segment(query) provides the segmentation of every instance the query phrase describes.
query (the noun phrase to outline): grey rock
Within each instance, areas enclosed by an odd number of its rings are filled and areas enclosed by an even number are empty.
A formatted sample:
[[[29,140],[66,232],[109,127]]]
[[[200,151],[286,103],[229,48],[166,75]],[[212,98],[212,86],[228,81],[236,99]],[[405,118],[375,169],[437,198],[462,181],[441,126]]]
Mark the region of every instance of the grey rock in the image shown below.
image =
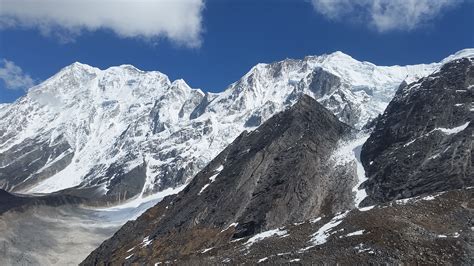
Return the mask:
[[[70,163],[74,153],[68,143],[60,136],[52,143],[43,142],[36,139],[28,139],[16,145],[6,153],[0,153],[0,188],[7,190],[18,191],[26,188],[39,182],[64,169]]]
[[[474,83],[474,59],[463,58],[444,65],[440,71],[409,85],[403,84],[399,89],[384,113],[377,121],[373,132],[363,147],[361,157],[368,179],[364,186],[369,196],[364,204],[369,204],[416,196],[421,194],[473,186],[474,182],[473,161],[473,133],[474,125],[473,121]]]

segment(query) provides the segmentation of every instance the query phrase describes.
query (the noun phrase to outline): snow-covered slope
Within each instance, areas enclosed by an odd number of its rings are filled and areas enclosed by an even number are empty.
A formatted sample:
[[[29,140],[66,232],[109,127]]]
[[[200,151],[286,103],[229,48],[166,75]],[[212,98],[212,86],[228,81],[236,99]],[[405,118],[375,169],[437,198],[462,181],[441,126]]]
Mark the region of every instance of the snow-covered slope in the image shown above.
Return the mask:
[[[384,110],[400,83],[428,75],[439,68],[441,64],[456,58],[474,54],[474,49],[465,49],[439,63],[424,65],[386,67],[358,61],[339,51],[328,55],[306,57],[302,60],[289,59],[270,64],[258,64],[239,80],[220,93],[204,93],[198,89],[192,89],[182,80],[170,81],[167,76],[159,72],[143,72],[127,64],[102,70],[78,63],[72,64],[41,84],[31,89],[26,96],[11,104],[0,106],[0,187],[12,191],[31,193],[47,193],[73,187],[92,197],[105,195],[118,199],[147,194],[185,183],[244,130],[252,130],[274,114],[292,105],[304,93],[315,98],[345,122],[359,128]]]

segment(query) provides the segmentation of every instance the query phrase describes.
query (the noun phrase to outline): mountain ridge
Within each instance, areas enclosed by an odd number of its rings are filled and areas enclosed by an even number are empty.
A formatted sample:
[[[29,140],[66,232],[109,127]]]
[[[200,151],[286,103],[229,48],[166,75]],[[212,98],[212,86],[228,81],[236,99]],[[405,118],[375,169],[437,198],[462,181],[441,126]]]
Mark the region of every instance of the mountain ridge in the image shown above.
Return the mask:
[[[268,64],[259,64],[221,93],[205,93],[198,89],[193,89],[182,80],[170,81],[166,75],[158,71],[150,72],[142,71],[130,65],[123,65],[102,70],[80,63],[73,63],[46,81],[30,89],[27,95],[12,104],[0,107],[0,169],[0,187],[17,192],[28,193],[49,193],[66,189],[82,191],[92,197],[100,196],[117,201],[148,194],[185,183],[244,130],[252,130],[274,114],[292,105],[303,95],[310,95],[334,113],[342,121],[359,128],[382,112],[398,86],[407,76],[427,75],[436,69],[441,63],[411,67],[378,67],[370,63],[358,61],[340,52],[327,55],[307,57],[302,60],[290,59]],[[471,48],[457,53],[462,55],[471,54]],[[13,174],[24,168],[29,170],[19,175]],[[17,158],[26,153],[24,161]]]

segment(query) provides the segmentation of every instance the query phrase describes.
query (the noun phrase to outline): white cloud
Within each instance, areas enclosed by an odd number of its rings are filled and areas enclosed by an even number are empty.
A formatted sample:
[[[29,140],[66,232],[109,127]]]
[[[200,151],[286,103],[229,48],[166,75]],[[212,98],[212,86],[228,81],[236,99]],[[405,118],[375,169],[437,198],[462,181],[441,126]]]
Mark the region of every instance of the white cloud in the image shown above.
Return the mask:
[[[316,11],[330,19],[338,21],[355,21],[359,23],[365,23],[373,27],[380,32],[395,30],[412,30],[431,22],[442,14],[447,9],[453,7],[463,1],[461,0],[311,0]]]
[[[190,47],[198,47],[201,42],[201,33],[202,11],[204,7],[204,0],[0,0],[0,28],[20,27],[25,28],[37,28],[43,35],[59,37],[64,42],[72,41],[84,31],[94,31],[100,29],[107,29],[124,38],[143,38],[148,39],[167,38],[176,43]]]
[[[0,78],[4,83],[6,88],[14,90],[19,89],[27,89],[34,86],[34,80],[30,76],[23,72],[23,70],[13,62],[5,59],[0,60]]]

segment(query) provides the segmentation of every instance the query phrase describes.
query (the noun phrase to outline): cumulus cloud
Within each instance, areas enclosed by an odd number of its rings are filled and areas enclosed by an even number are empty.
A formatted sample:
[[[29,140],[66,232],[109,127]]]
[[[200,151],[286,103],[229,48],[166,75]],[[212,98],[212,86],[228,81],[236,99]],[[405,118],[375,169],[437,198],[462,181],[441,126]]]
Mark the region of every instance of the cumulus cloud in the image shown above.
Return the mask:
[[[101,29],[107,29],[124,38],[142,38],[149,39],[166,38],[176,43],[190,47],[198,47],[201,42],[201,33],[202,11],[204,7],[204,0],[0,0],[0,28],[8,28],[17,27],[38,29],[43,35],[59,37],[62,42],[72,41],[84,31],[95,31]]]
[[[28,74],[24,73],[22,69],[13,62],[5,59],[0,60],[0,80],[2,80],[6,88],[14,90],[19,89],[27,89],[34,86],[34,81]]]
[[[378,31],[383,32],[395,30],[412,30],[429,23],[441,15],[446,9],[451,8],[459,4],[463,0],[311,0],[314,7],[317,12],[333,20],[340,21],[355,21],[361,23],[367,23]]]

